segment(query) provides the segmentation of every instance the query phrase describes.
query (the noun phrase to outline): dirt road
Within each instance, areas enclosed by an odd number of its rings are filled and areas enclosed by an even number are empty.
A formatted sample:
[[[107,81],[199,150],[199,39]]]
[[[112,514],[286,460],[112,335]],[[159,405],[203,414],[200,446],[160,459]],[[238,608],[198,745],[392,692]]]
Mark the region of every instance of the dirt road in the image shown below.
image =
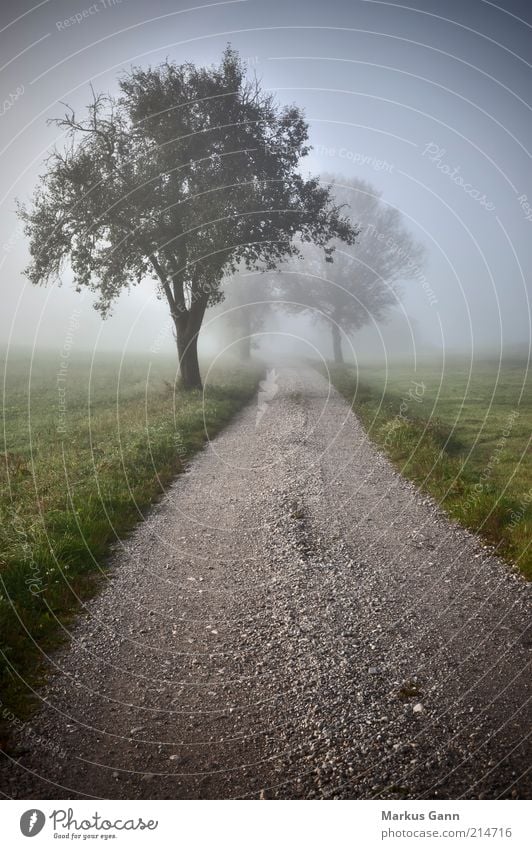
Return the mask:
[[[8,796],[39,798],[97,797],[110,798],[480,798],[530,796],[530,750],[523,741],[530,727],[527,585],[464,530],[448,522],[432,501],[400,477],[371,444],[343,399],[315,371],[286,369],[271,377],[259,403],[252,404],[200,455],[170,489],[166,498],[116,555],[107,584],[72,631],[72,644],[52,657],[56,672],[44,694],[47,702],[17,738],[18,754],[1,769],[2,791]]]

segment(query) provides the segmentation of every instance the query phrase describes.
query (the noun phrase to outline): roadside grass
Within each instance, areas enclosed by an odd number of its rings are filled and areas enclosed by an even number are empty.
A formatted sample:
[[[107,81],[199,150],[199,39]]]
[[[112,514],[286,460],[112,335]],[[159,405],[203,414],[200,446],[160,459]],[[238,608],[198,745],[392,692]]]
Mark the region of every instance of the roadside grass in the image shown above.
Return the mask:
[[[352,404],[371,438],[390,458],[401,473],[432,495],[451,517],[482,536],[505,558],[515,563],[528,579],[532,579],[532,460],[530,449],[532,426],[532,381],[525,362],[509,360],[503,363],[476,360],[470,369],[459,360],[448,360],[444,370],[437,363],[420,363],[415,371],[405,366],[394,365],[386,371],[370,367],[330,366],[332,383]]]
[[[63,379],[58,380],[58,356],[41,354],[32,362],[26,353],[4,358],[3,417],[0,477],[0,747],[15,716],[20,720],[30,715],[35,698],[32,692],[44,678],[47,652],[66,638],[69,624],[85,599],[95,592],[106,569],[106,561],[113,544],[126,536],[192,456],[252,397],[262,373],[258,365],[245,369],[230,365],[215,368],[204,391],[186,393],[175,387],[175,362],[158,356],[151,364],[139,357],[122,361],[112,355],[100,356],[92,365],[89,359],[71,357]]]

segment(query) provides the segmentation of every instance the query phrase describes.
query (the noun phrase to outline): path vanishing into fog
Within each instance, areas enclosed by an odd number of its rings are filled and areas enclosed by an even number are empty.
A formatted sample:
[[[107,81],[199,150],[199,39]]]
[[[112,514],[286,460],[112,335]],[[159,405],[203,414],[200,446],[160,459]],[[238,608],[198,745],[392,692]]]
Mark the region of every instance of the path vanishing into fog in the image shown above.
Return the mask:
[[[14,760],[5,761],[0,774],[4,794],[21,798],[92,797],[115,798],[402,798],[530,796],[530,751],[523,742],[530,728],[527,585],[466,531],[448,522],[431,500],[402,478],[368,440],[345,401],[312,370],[281,369],[269,379],[266,394],[251,404],[190,465],[188,472],[177,479],[162,502],[116,554],[105,586],[73,628],[71,645],[51,656],[56,672],[44,693],[46,703],[16,739]]]

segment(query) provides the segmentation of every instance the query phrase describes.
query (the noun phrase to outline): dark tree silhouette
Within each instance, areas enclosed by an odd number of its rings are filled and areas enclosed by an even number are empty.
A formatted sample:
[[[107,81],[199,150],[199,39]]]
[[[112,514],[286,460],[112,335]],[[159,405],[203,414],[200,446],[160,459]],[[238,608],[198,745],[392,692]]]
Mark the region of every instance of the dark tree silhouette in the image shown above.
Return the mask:
[[[348,252],[337,242],[332,263],[316,246],[304,246],[301,257],[287,262],[276,276],[278,294],[293,303],[292,309],[308,311],[315,320],[326,322],[331,330],[333,354],[335,362],[343,362],[342,336],[346,337],[370,322],[383,320],[391,308],[399,302],[399,283],[420,274],[423,261],[423,247],[415,241],[405,226],[400,211],[382,202],[380,193],[365,181],[324,175],[322,179],[332,185],[332,193],[336,204],[343,205],[358,234],[355,246]]]
[[[77,289],[87,288],[98,294],[96,306],[105,317],[118,293],[152,276],[162,297],[166,298],[175,328],[182,383],[187,388],[202,387],[196,344],[207,306],[220,300],[222,278],[238,267],[274,269],[283,258],[297,256],[302,243],[315,242],[331,257],[333,239],[353,244],[356,232],[331,199],[330,190],[317,179],[304,179],[297,166],[308,151],[308,128],[301,111],[295,106],[282,107],[254,81],[247,81],[244,66],[232,48],[227,48],[219,66],[204,68],[168,62],[156,68],[135,68],[119,81],[120,97],[95,95],[82,120],[69,108],[55,123],[66,132],[67,146],[52,153],[30,209],[20,208],[30,240],[31,262],[25,273],[34,284],[45,284],[69,262]]]

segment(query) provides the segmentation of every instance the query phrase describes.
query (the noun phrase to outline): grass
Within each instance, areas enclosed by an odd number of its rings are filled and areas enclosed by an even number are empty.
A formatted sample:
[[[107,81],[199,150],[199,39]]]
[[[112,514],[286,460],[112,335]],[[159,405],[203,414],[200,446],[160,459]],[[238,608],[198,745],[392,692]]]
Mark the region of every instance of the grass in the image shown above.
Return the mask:
[[[476,361],[471,368],[458,360],[448,360],[444,369],[434,363],[421,363],[415,371],[397,364],[386,371],[365,366],[356,370],[350,366],[331,367],[331,378],[337,389],[350,401],[373,441],[385,451],[399,470],[435,498],[450,516],[481,535],[510,561],[514,562],[528,579],[532,579],[532,463],[530,451],[532,424],[531,379],[525,362],[508,360],[504,362]]]
[[[175,390],[175,363],[159,357],[155,363],[131,358],[122,363],[113,356],[101,356],[94,362],[73,356],[62,370],[57,355],[40,355],[31,362],[29,355],[20,354],[4,359],[3,424],[0,471],[0,708],[0,738],[5,737],[11,723],[30,714],[34,700],[33,689],[40,684],[46,669],[46,653],[65,638],[67,627],[82,600],[94,592],[103,573],[112,544],[126,536],[195,452],[214,436],[253,395],[260,376],[259,369],[218,368],[210,377],[204,393]]]

